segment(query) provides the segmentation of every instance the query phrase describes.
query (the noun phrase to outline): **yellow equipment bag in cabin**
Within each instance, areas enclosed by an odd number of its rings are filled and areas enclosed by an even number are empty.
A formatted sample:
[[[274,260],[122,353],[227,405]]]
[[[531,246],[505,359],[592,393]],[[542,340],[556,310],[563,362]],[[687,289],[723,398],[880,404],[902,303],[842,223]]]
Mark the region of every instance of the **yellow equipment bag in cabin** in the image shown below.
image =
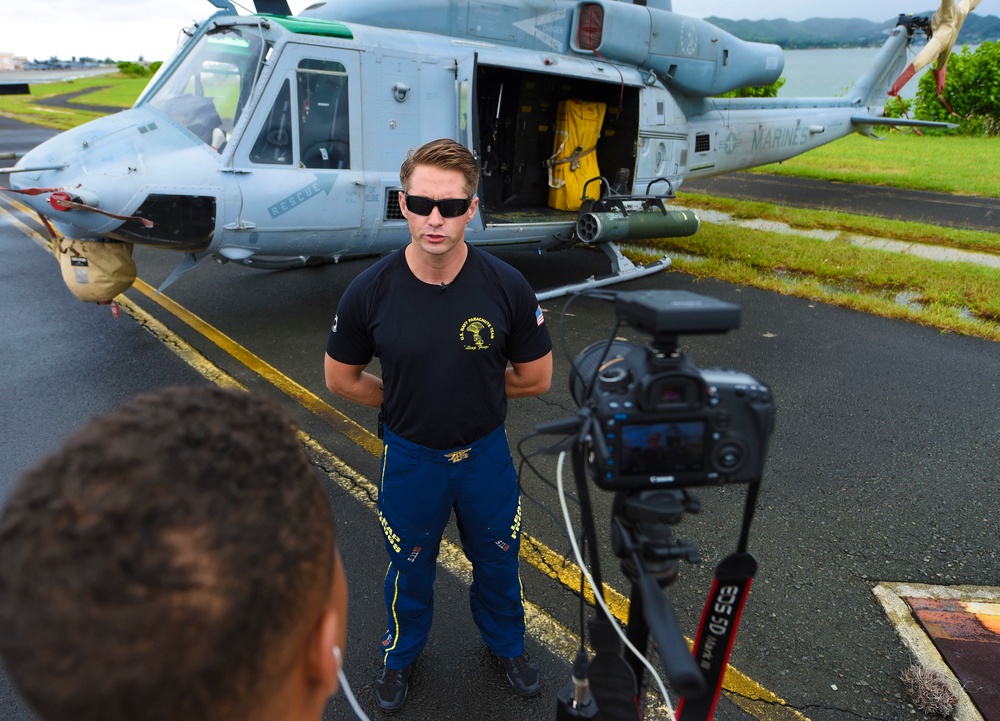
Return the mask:
[[[81,301],[107,303],[132,286],[138,274],[132,257],[133,243],[113,241],[84,241],[61,238],[54,244],[64,281],[73,294]]]
[[[583,189],[587,181],[600,175],[596,153],[596,148],[602,127],[606,109],[605,103],[572,99],[559,102],[556,116],[554,150],[553,155],[545,162],[549,175],[549,185],[548,206],[561,210],[579,210],[581,206]],[[595,193],[599,191],[595,183]]]

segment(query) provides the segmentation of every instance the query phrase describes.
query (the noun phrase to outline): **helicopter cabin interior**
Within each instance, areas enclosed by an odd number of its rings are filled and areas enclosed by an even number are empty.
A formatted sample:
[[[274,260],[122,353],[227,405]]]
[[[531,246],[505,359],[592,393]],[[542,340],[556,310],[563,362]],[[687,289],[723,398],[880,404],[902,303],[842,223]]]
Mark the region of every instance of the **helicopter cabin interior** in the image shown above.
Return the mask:
[[[560,145],[557,141],[557,118],[559,102],[576,100],[605,104],[603,120],[594,152],[600,173],[617,192],[629,192],[636,160],[636,141],[639,129],[639,88],[578,78],[502,68],[480,64],[477,68],[475,87],[477,97],[478,143],[482,169],[480,185],[480,211],[487,222],[493,224],[554,221],[576,216],[576,211],[560,210],[550,205],[550,172],[545,162],[556,155]],[[598,181],[584,187],[588,197],[599,197],[602,192]],[[558,156],[563,158],[572,148]]]

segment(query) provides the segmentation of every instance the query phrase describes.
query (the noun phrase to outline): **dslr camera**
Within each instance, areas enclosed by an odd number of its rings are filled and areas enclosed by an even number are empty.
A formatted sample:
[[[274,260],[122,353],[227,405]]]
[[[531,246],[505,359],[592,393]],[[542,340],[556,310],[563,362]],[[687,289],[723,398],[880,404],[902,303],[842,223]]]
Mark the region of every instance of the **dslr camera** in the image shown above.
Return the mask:
[[[644,347],[617,340],[594,343],[580,353],[575,362],[577,371],[571,381],[571,393],[578,406],[590,408],[595,424],[592,441],[594,481],[603,489],[613,491],[675,488],[754,482],[761,479],[768,440],[773,429],[775,408],[770,388],[746,373],[727,369],[699,369],[678,349],[679,334],[718,334],[739,327],[740,306],[690,292],[657,290],[620,292],[613,294],[618,322],[650,334],[654,340]]]

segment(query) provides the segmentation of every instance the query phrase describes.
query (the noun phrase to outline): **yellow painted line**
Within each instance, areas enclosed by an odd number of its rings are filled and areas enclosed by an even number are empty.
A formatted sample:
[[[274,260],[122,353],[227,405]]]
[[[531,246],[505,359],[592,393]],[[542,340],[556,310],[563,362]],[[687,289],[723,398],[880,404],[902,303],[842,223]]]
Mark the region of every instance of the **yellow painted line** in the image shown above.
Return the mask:
[[[377,486],[306,434],[300,432],[300,437],[314,461],[333,479],[353,497],[374,512],[376,508]],[[539,605],[524,598],[526,628],[529,634],[545,646],[553,655],[566,659],[574,658],[581,640],[574,631],[551,616]],[[461,547],[443,538],[440,547],[438,563],[466,585],[472,583],[472,567]],[[645,719],[669,721],[670,717],[666,707],[658,696],[648,692],[646,699]]]
[[[122,309],[207,380],[222,387],[247,390],[245,386],[217,366],[174,333],[162,323],[132,301],[124,296],[119,296],[118,302]]]
[[[151,286],[137,279],[135,286],[140,292],[174,315],[317,415],[326,420],[337,430],[374,455],[381,456],[382,442],[374,435],[338,411],[307,389],[298,384],[215,328],[165,295],[155,293]],[[771,721],[806,721],[806,717],[778,696],[733,667],[728,665],[723,689],[731,692],[730,699],[744,710],[760,719]],[[522,531],[521,558],[541,572],[572,590],[579,591],[580,570],[577,565],[554,551],[539,540]],[[605,583],[603,587],[606,602],[615,617],[623,624],[627,622],[630,604],[628,598]],[[592,590],[586,587],[584,596],[590,603],[594,602]],[[377,488],[369,483],[366,492],[377,498]],[[576,645],[572,646],[571,657],[575,652]]]
[[[377,437],[198,316],[137,278],[133,287],[145,296],[328,423],[336,430],[375,456],[381,455],[382,445]],[[763,721],[807,721],[805,716],[788,706],[785,701],[731,666],[727,666],[724,687],[731,701]],[[221,386],[245,389],[239,382],[216,366],[207,358],[123,294],[116,300],[124,310],[205,378]],[[530,535],[522,533],[521,558],[549,577],[578,593],[580,574],[579,567]],[[526,622],[533,635],[554,653],[565,658],[573,658],[579,643],[579,637],[545,612],[540,606],[525,600]],[[302,431],[301,437],[314,456],[323,460],[323,466],[340,485],[372,508],[378,488]],[[442,540],[440,562],[445,569],[467,582],[471,582],[471,568],[461,549],[446,540]],[[630,604],[626,597],[605,583],[603,589],[608,608],[621,623],[626,623]],[[667,718],[665,705],[651,694],[647,698],[646,718]],[[13,221],[24,234],[50,250],[50,241],[12,215]],[[586,587],[584,596],[590,603],[594,602],[592,590]],[[26,213],[35,212],[19,203],[12,202]]]
[[[534,537],[522,532],[522,542],[520,552],[520,557],[541,572],[569,589],[580,591],[581,573],[578,565],[556,552]],[[629,599],[606,583],[602,583],[606,603],[614,616],[623,623],[627,621],[630,604]],[[596,603],[592,589],[585,584],[584,597],[592,606]]]
[[[729,664],[724,679],[723,688],[731,693],[727,697],[743,710],[760,719],[768,719],[772,721],[806,721],[806,717],[800,712],[788,706],[787,702]],[[567,588],[578,590],[580,582],[580,567],[554,551],[537,539],[522,533],[521,557],[541,572],[558,581]],[[630,600],[606,583],[603,584],[605,601],[615,617],[624,624],[628,619]],[[587,586],[585,590],[585,599],[593,605],[595,601],[592,590]],[[687,638],[689,647],[693,646],[693,641]],[[571,651],[575,655],[575,645]]]
[[[307,389],[294,381],[214,327],[165,295],[156,293],[154,289],[141,279],[137,279],[134,288],[186,324],[306,408],[326,421],[336,430],[360,446],[376,455],[380,455],[382,450],[381,441],[354,421],[338,411]]]
[[[7,215],[10,221],[18,230],[41,246],[50,249],[51,243],[51,239],[41,234],[26,224],[11,211],[3,207],[4,204],[8,204],[25,214],[33,216],[36,214],[34,210],[20,202],[8,197],[3,197],[4,203],[0,204],[0,213]]]
[[[374,455],[381,456],[383,444],[376,436],[349,418],[214,327],[167,296],[158,293],[141,279],[137,279],[134,286],[138,291],[173,315],[312,412],[331,423],[335,429]],[[546,575],[573,589],[579,589],[580,570],[578,566],[528,534],[522,533],[521,557]],[[629,602],[626,597],[605,583],[604,590],[607,603],[617,619],[625,623],[628,617]],[[586,588],[586,597],[592,604],[594,600],[591,589]],[[378,493],[373,485],[372,492]]]

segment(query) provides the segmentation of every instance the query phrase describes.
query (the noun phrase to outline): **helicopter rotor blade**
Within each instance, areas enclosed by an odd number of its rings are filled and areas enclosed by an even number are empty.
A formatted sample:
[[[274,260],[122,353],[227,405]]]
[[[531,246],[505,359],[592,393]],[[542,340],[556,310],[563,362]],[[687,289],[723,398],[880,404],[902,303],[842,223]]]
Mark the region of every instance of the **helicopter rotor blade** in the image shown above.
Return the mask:
[[[291,16],[292,13],[286,0],[254,0],[254,4],[257,14],[265,14]]]

